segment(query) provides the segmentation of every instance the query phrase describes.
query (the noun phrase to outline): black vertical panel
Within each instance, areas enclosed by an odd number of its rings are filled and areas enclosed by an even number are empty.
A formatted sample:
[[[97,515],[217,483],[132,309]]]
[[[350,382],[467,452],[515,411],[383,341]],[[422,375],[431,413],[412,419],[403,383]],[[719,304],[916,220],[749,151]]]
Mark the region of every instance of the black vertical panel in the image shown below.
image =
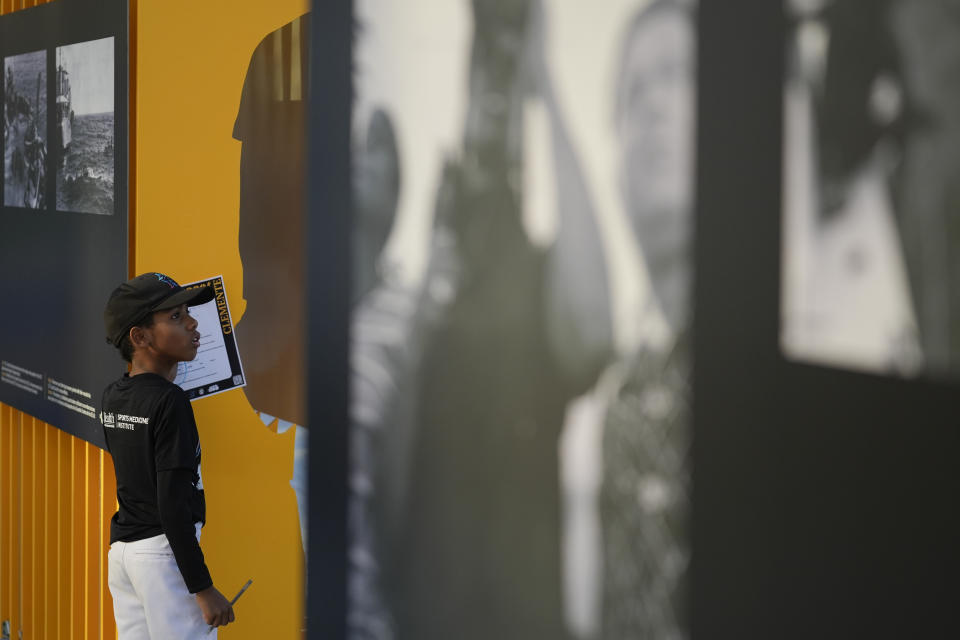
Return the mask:
[[[960,394],[955,386],[843,372],[786,362],[779,352],[781,135],[784,29],[781,3],[769,0],[702,2],[700,65],[694,400],[694,509],[692,596],[694,638],[800,638],[955,637],[956,627],[960,485]]]
[[[779,7],[772,1],[739,0],[721,3],[702,2],[700,9],[698,169],[695,256],[694,396],[692,582],[693,638],[721,637],[724,632],[759,638],[772,631],[776,612],[757,605],[773,591],[768,566],[782,541],[773,536],[766,519],[780,501],[768,478],[774,473],[778,438],[771,418],[776,381],[763,373],[775,368],[777,304],[779,145]]]
[[[307,585],[308,637],[326,640],[345,637],[346,599],[346,531],[348,400],[348,333],[350,172],[349,147],[351,88],[352,3],[348,0],[333,0],[315,4],[311,16],[310,95],[308,126],[310,136],[306,231],[307,279],[308,423],[311,427],[309,489],[308,578]]]

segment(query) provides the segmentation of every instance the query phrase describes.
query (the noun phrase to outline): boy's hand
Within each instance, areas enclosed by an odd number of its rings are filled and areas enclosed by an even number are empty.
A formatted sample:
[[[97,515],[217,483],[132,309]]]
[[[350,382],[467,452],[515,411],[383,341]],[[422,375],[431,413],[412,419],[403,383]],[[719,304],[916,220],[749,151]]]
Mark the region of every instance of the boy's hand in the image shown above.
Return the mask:
[[[216,627],[225,625],[235,620],[233,609],[228,600],[214,587],[212,585],[206,589],[195,594],[196,599],[200,607],[205,622],[212,627]]]

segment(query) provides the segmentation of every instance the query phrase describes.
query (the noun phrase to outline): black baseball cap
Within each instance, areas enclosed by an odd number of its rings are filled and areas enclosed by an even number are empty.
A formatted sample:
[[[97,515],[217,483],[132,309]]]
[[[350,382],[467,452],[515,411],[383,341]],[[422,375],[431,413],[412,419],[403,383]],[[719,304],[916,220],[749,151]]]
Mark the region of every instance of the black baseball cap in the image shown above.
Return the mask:
[[[104,320],[106,332],[106,341],[118,348],[124,335],[153,312],[182,305],[193,306],[208,302],[213,299],[214,293],[211,286],[184,288],[168,276],[160,273],[145,273],[123,283],[112,292],[104,310]]]

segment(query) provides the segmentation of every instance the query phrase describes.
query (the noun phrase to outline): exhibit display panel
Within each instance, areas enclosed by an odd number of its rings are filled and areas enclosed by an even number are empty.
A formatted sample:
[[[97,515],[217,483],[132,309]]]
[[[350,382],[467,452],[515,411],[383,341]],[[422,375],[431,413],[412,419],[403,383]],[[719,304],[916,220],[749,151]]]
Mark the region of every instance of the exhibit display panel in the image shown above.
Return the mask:
[[[112,288],[127,278],[128,192],[128,8],[126,0],[99,2],[63,0],[0,17],[0,54],[3,58],[4,172],[0,235],[0,295],[6,311],[0,321],[0,400],[100,447],[104,444],[98,417],[100,390],[123,371],[123,362],[104,342],[102,308]]]

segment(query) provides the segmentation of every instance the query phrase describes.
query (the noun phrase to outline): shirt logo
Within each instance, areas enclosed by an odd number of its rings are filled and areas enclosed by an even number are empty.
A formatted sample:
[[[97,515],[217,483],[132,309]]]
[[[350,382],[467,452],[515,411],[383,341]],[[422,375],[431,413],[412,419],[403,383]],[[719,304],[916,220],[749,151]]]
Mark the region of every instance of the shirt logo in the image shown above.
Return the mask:
[[[130,430],[135,430],[137,424],[141,424],[145,425],[149,424],[149,418],[134,416],[123,414],[117,414],[116,419],[117,417],[116,427],[121,429]]]
[[[116,417],[114,413],[110,412],[101,412],[101,421],[104,427],[109,428],[116,428]]]

